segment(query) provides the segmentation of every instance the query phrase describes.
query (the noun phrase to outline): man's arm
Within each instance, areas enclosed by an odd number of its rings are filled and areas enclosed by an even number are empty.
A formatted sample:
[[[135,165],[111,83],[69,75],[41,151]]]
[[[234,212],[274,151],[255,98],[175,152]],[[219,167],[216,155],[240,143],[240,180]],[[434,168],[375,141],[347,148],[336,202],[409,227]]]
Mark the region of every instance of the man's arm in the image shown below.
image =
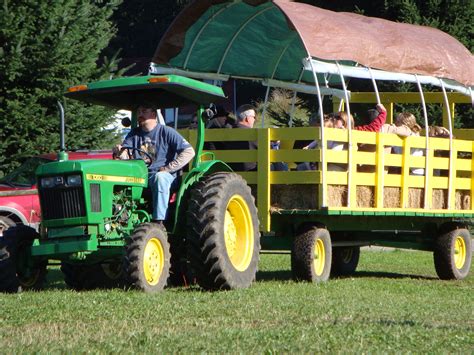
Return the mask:
[[[194,151],[193,147],[188,147],[180,152],[176,157],[175,159],[165,166],[160,168],[160,171],[165,171],[171,173],[172,173],[183,168],[186,164],[188,164],[195,155],[195,151]]]

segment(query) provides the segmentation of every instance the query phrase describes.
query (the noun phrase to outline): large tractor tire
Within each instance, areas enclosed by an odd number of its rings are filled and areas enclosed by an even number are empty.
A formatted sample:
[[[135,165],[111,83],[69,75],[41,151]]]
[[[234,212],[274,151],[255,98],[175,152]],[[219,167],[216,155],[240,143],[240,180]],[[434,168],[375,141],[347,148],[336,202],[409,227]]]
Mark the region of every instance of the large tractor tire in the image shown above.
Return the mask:
[[[14,221],[13,220],[9,218],[4,216],[0,216],[0,238],[2,238],[4,232],[8,229],[15,226],[16,225]]]
[[[320,282],[328,280],[331,272],[331,263],[332,255],[330,234],[327,229],[314,226],[306,226],[297,234],[294,240],[291,256],[291,266],[293,278],[298,281]]]
[[[32,228],[24,225],[18,225],[5,230],[0,245],[0,292],[19,292],[23,290],[38,290],[42,289],[46,278],[47,268],[47,262],[37,259],[33,259],[30,254],[30,248],[35,238],[39,238],[39,234]]]
[[[127,242],[125,262],[125,270],[129,286],[143,291],[149,293],[160,291],[167,285],[170,271],[170,246],[168,242],[166,231],[158,225],[153,223],[144,223],[137,227]]]
[[[188,224],[188,236],[187,240],[188,254],[192,270],[199,285],[207,290],[248,288],[255,279],[258,265],[260,248],[260,237],[257,212],[251,191],[245,181],[240,175],[233,173],[216,173],[207,177],[193,188],[188,204],[187,220]]]
[[[470,232],[465,228],[459,228],[453,227],[443,231],[439,235],[435,243],[434,253],[433,253],[436,272],[440,279],[447,280],[459,280],[463,279],[469,274],[472,257],[472,244]]]
[[[122,288],[125,286],[125,274],[123,268],[122,262],[111,262],[89,265],[74,264],[66,262],[61,262],[61,270],[64,275],[64,280],[67,286],[77,291],[97,289]]]
[[[354,274],[359,262],[360,254],[360,247],[355,246],[351,247],[336,247],[332,249],[332,255],[331,276],[348,276]]]

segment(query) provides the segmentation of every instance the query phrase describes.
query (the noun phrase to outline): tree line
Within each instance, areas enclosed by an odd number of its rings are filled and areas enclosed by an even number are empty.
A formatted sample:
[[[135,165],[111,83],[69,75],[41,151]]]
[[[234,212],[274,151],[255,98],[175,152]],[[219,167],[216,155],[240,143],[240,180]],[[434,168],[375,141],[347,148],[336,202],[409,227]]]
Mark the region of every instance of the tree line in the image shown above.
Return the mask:
[[[65,101],[62,96],[69,86],[94,80],[107,79],[122,75],[126,68],[120,69],[120,58],[141,58],[150,59],[162,35],[175,17],[191,0],[144,0],[139,2],[128,0],[3,0],[0,10],[0,176],[13,169],[27,156],[56,151],[59,145],[57,100]],[[473,52],[474,47],[474,3],[470,0],[405,0],[381,1],[367,0],[336,2],[317,0],[300,1],[331,10],[355,12],[396,21],[433,26],[453,35]],[[91,149],[110,148],[118,138],[112,133],[103,128],[113,121],[113,112],[107,109],[66,100],[66,141],[68,149]]]

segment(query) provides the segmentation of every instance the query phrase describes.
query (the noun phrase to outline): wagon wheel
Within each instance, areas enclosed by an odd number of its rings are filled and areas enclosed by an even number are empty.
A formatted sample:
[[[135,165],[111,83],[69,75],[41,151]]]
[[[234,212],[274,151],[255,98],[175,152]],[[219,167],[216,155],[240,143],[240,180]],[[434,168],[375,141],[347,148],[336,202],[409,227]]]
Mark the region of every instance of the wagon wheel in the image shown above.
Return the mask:
[[[296,280],[315,282],[328,281],[331,269],[331,260],[332,256],[330,235],[327,229],[314,226],[307,226],[295,237],[291,257],[291,266],[293,277]]]
[[[254,200],[249,187],[240,175],[233,173],[217,173],[209,176],[203,181],[198,183],[191,192],[189,203],[187,218],[189,229],[187,240],[188,253],[192,270],[195,274],[198,284],[205,289],[213,290],[218,289],[232,289],[249,287],[255,278],[258,265],[260,246],[260,237],[257,212]]]
[[[170,247],[167,238],[166,230],[154,223],[144,223],[137,227],[127,242],[126,250],[125,265],[126,275],[130,286],[146,292],[156,292],[161,290],[166,286],[170,270]]]
[[[435,246],[433,256],[436,271],[440,279],[447,280],[460,280],[465,278],[468,274],[470,269],[472,256],[472,245],[470,232],[467,229],[454,227],[447,231],[441,232],[435,242]]]
[[[332,253],[332,257],[331,276],[345,276],[352,275],[355,271],[357,267],[359,261],[360,253],[360,247],[355,246],[353,247],[337,247],[333,248]]]

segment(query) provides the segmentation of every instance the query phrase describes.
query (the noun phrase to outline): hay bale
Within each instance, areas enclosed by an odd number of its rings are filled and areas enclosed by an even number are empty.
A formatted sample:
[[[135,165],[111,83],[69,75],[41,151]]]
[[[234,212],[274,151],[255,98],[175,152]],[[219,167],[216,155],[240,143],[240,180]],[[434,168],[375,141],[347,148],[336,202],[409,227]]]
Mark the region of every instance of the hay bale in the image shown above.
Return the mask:
[[[470,210],[471,208],[471,203],[470,190],[456,190],[455,195],[455,209],[460,210]]]
[[[328,206],[331,207],[343,207],[347,206],[347,186],[343,185],[328,185]]]
[[[373,186],[356,186],[357,200],[357,207],[374,207],[375,205],[375,187]]]
[[[423,208],[424,206],[424,189],[422,188],[409,188],[408,191],[408,207],[411,208]]]
[[[384,187],[384,198],[383,207],[386,208],[400,208],[401,206],[401,189],[398,187]]]
[[[319,200],[318,193],[318,185],[299,185],[296,184],[292,185],[271,185],[271,194],[270,199],[272,210],[283,209],[317,209]]]
[[[445,209],[447,208],[448,194],[448,190],[444,189],[433,189],[432,192],[432,208],[435,209]]]

